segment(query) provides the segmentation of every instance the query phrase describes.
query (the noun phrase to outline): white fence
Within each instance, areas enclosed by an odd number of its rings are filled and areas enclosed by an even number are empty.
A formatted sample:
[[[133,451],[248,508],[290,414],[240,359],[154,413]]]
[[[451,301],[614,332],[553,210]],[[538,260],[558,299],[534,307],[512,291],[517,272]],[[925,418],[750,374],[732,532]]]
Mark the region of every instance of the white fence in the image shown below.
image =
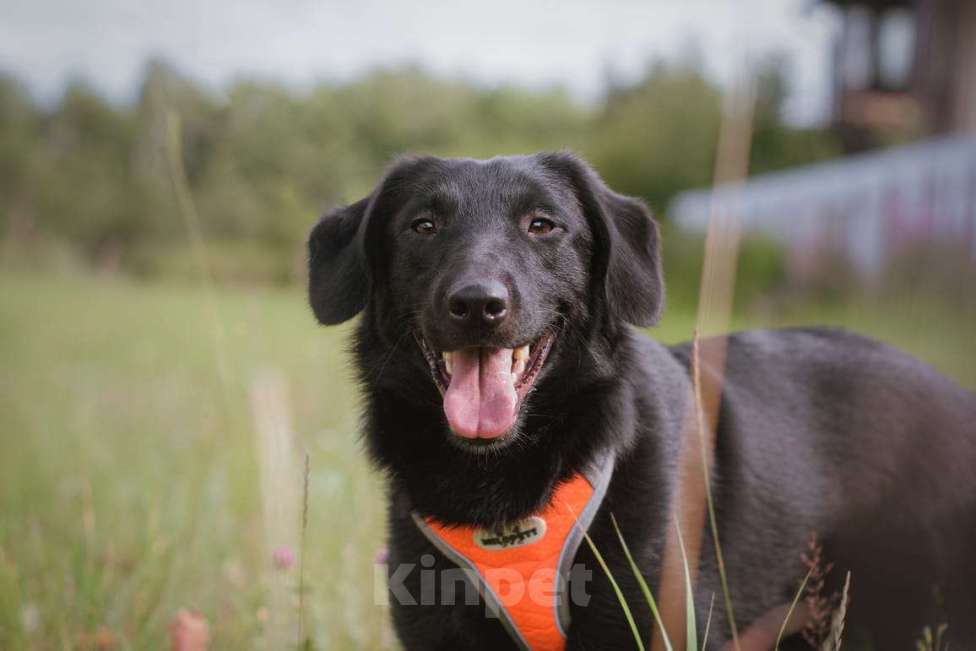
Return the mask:
[[[925,142],[791,170],[757,176],[740,185],[682,193],[671,203],[669,214],[680,226],[703,231],[712,212],[726,213],[739,221],[745,232],[760,233],[784,243],[795,260],[829,248],[845,253],[860,272],[873,275],[881,270],[890,255],[920,242],[951,242],[967,251],[976,262],[976,137],[969,136]]]

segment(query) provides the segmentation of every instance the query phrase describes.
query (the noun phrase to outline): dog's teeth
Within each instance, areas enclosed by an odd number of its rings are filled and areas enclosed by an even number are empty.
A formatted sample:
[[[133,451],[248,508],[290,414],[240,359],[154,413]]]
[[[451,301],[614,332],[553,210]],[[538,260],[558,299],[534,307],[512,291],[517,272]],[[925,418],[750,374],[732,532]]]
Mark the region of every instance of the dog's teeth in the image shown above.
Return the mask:
[[[448,375],[452,375],[452,352],[443,352],[442,357],[446,371]]]
[[[525,359],[517,359],[513,367],[513,374],[517,377],[521,376],[524,372],[526,367],[526,363]]]
[[[519,376],[525,371],[527,360],[528,360],[529,346],[527,345],[513,350],[513,359],[512,372],[515,376]]]

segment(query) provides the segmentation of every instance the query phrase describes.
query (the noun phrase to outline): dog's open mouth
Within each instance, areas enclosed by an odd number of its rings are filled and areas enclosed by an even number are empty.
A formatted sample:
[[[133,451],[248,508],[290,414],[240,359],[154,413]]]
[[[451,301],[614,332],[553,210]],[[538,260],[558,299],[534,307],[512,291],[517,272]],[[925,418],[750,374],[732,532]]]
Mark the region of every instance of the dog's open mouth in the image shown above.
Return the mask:
[[[464,439],[497,439],[511,430],[516,422],[522,401],[534,384],[550,350],[555,335],[548,328],[536,341],[514,348],[468,348],[451,351],[435,351],[421,335],[417,337],[436,385],[442,394],[445,415],[453,432]]]

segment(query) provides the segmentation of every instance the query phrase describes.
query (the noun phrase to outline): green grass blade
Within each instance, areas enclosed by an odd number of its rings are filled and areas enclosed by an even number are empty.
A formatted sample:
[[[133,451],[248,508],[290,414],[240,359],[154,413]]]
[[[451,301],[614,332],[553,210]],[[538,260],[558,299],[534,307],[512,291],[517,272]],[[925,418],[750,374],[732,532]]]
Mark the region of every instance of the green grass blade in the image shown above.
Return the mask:
[[[631,554],[616,520],[614,515],[611,512],[611,520],[627,559],[634,574],[638,582],[651,611],[656,625],[662,636],[667,651],[674,651],[664,626],[655,600],[652,593]]]
[[[645,651],[645,648],[631,611],[621,590],[618,584],[612,575],[604,559],[596,547],[588,533],[584,531],[583,535],[599,564],[608,578],[622,608],[631,630],[638,648],[641,651]]]
[[[681,552],[685,578],[686,600],[686,622],[687,628],[686,649],[698,649],[696,621],[694,603],[690,573],[687,556],[679,523],[675,517],[675,526],[677,530],[679,545]]]
[[[713,592],[711,597],[708,614],[704,631],[703,636],[701,647],[702,651],[704,651],[707,645],[707,641],[709,636],[711,620],[712,620],[713,611],[715,595]]]
[[[798,602],[802,595],[808,581],[813,573],[814,567],[811,567],[801,583],[794,597],[781,625],[775,644],[774,649],[778,651],[781,640],[787,625]]]

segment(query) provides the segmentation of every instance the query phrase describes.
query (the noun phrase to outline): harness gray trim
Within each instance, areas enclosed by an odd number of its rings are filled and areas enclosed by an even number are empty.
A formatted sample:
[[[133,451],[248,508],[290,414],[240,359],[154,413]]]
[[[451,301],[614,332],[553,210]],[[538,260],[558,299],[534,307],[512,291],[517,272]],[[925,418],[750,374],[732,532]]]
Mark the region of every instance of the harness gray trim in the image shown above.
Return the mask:
[[[532,651],[505,609],[501,605],[492,588],[487,584],[474,564],[455,550],[432,531],[423,518],[414,512],[411,512],[411,516],[418,528],[433,545],[449,559],[460,567],[470,579],[474,579],[477,590],[484,600],[489,611],[498,618],[503,626],[522,651]]]
[[[613,472],[615,458],[610,452],[582,472],[593,488],[593,494],[581,513],[577,515],[577,525],[572,528],[565,541],[557,565],[559,582],[557,586],[554,605],[557,612],[556,624],[563,636],[567,636],[571,619],[570,614],[570,600],[567,595],[569,580],[574,559],[584,536],[602,503]]]

